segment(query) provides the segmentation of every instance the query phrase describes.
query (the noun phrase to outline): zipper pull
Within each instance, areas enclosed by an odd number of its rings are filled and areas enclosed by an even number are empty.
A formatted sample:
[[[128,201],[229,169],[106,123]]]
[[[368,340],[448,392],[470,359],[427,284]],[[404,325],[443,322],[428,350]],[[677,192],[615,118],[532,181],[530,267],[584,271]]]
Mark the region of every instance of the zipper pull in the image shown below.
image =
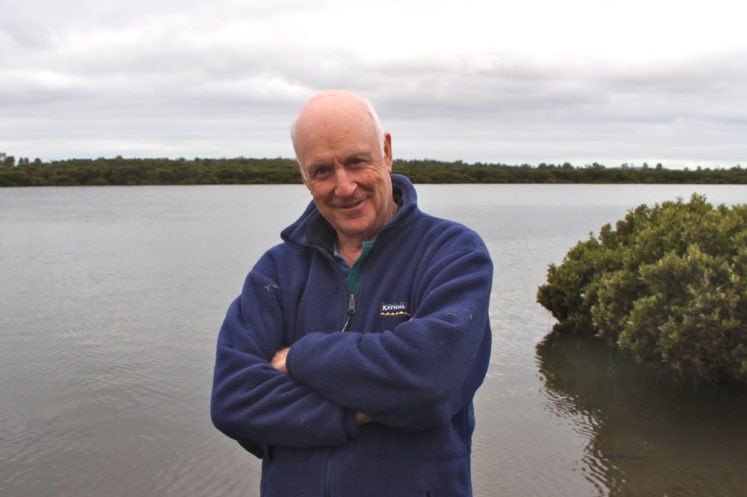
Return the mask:
[[[349,331],[351,326],[353,317],[355,313],[355,295],[351,293],[349,296],[347,314],[347,318],[344,326],[342,332]]]

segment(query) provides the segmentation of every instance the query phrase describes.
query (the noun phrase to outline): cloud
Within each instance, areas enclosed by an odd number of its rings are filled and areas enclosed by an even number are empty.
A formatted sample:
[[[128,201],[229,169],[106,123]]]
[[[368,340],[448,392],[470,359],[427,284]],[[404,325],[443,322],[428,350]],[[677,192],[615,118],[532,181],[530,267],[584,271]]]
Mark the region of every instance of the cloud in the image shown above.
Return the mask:
[[[0,30],[0,54],[4,76],[0,80],[0,151],[45,159],[97,156],[290,156],[287,128],[304,101],[319,89],[347,88],[369,97],[394,135],[395,151],[405,157],[511,163],[663,161],[666,165],[700,163],[732,166],[747,159],[743,138],[747,127],[745,81],[747,46],[732,6],[723,0],[704,6],[664,0],[610,5],[583,0],[562,3],[537,0],[515,3],[466,0],[460,3],[411,0],[342,3],[323,0],[261,2],[228,0],[200,3],[190,1],[62,1],[51,6],[40,0],[7,0],[15,18]]]

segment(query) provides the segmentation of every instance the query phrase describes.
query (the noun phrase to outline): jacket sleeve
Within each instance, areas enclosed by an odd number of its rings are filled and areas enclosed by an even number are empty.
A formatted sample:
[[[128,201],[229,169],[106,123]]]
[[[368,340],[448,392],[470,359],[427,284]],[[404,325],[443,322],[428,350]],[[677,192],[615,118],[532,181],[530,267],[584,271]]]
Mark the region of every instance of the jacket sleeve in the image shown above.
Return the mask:
[[[427,267],[416,281],[418,302],[411,319],[390,330],[368,330],[364,333],[311,333],[293,344],[287,357],[289,374],[300,383],[333,402],[365,413],[379,423],[408,430],[422,430],[445,424],[471,401],[487,370],[490,352],[489,299],[492,282],[492,263],[485,245],[473,231],[445,230],[437,240],[429,242],[436,245],[435,251],[422,266]]]
[[[286,374],[278,372],[268,362],[283,345],[283,320],[281,288],[269,274],[274,273],[272,258],[265,254],[246,279],[242,293],[230,306],[219,333],[211,401],[211,418],[217,428],[256,455],[267,445],[302,447],[325,446],[343,444],[357,434],[353,413],[323,397]]]

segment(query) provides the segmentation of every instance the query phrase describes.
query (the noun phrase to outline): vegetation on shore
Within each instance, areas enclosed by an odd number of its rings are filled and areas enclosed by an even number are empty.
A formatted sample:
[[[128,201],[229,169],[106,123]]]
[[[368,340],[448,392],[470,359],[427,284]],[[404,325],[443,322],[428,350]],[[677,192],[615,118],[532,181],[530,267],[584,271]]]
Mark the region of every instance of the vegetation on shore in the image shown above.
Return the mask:
[[[704,197],[696,194],[686,203],[681,200],[648,206],[642,205],[631,211],[613,227],[609,224],[602,227],[599,236],[580,242],[567,253],[561,265],[549,265],[546,283],[538,289],[537,299],[558,321],[553,331],[568,334],[595,334],[660,373],[695,383],[747,383],[747,205],[713,207]]]
[[[181,185],[204,184],[289,184],[300,183],[300,177],[291,159],[252,159],[248,158],[210,159],[121,158],[76,159],[46,162],[39,160],[17,159],[0,153],[0,186],[85,186],[108,185]],[[698,168],[694,170],[665,169],[661,164],[651,167],[646,164],[636,167],[625,164],[614,168],[595,163],[578,167],[568,164],[511,165],[436,161],[432,160],[395,160],[394,172],[405,174],[416,183],[600,183],[747,184],[747,169],[738,165],[729,169]]]

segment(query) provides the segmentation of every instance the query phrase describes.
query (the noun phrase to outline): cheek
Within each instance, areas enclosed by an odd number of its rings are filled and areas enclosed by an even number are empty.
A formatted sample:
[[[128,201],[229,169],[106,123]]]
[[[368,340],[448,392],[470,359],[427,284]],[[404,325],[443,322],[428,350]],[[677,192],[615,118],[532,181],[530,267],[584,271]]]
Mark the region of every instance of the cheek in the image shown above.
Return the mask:
[[[390,183],[389,178],[389,173],[386,172],[381,165],[376,165],[361,171],[359,178],[360,179],[359,183],[370,189],[378,189],[383,187]]]
[[[377,188],[383,191],[387,191],[391,192],[392,186],[390,177],[387,173],[386,175],[380,175],[377,179]]]
[[[314,200],[319,200],[327,198],[333,194],[334,186],[323,182],[318,182],[309,185],[309,191]]]

